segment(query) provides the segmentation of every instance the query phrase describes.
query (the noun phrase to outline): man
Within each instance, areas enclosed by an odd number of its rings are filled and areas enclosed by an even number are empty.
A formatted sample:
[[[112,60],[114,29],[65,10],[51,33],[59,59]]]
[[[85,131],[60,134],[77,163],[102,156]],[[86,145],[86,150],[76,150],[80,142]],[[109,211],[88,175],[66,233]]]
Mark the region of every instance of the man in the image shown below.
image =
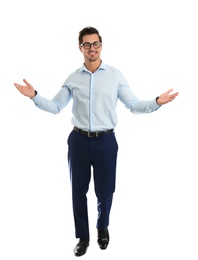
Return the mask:
[[[57,94],[52,100],[45,99],[24,79],[25,85],[14,83],[15,87],[24,95],[32,99],[36,106],[43,110],[55,114],[59,113],[73,98],[72,114],[73,113],[72,123],[74,126],[68,138],[68,162],[70,173],[72,192],[73,209],[75,228],[75,235],[79,240],[74,250],[75,256],[81,256],[85,254],[89,243],[89,227],[87,207],[87,194],[91,177],[91,167],[93,167],[93,177],[98,210],[97,227],[98,236],[97,241],[101,249],[106,249],[109,242],[109,217],[112,204],[113,194],[115,190],[116,172],[116,165],[118,146],[115,135],[114,130],[117,123],[116,106],[118,99],[133,113],[147,113],[155,111],[162,105],[172,101],[179,93],[171,93],[172,89],[151,100],[144,101],[140,100],[133,94],[121,72],[115,68],[106,64],[101,60],[102,38],[97,29],[90,27],[86,27],[79,32],[79,48],[84,57],[84,63],[81,68],[70,74]]]

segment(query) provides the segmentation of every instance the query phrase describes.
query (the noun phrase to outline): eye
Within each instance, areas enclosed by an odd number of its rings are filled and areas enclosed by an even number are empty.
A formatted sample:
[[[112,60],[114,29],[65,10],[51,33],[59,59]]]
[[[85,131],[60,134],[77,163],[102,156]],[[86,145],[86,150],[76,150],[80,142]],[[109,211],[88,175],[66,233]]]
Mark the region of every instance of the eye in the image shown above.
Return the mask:
[[[82,45],[86,48],[90,48],[91,46],[91,44],[89,43],[85,43]]]
[[[101,45],[101,43],[99,42],[94,42],[93,45],[95,49],[96,47],[96,49],[100,47]]]

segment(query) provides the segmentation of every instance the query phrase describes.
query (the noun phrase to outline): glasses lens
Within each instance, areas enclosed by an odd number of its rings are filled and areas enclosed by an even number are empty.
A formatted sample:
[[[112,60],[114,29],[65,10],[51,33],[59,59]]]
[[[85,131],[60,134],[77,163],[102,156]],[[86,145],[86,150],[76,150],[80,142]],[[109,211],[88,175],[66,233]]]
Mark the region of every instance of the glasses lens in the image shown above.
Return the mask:
[[[91,48],[91,44],[89,43],[84,43],[83,45],[85,49],[90,49]]]
[[[100,42],[94,42],[93,45],[95,49],[96,49],[100,48],[101,44]]]

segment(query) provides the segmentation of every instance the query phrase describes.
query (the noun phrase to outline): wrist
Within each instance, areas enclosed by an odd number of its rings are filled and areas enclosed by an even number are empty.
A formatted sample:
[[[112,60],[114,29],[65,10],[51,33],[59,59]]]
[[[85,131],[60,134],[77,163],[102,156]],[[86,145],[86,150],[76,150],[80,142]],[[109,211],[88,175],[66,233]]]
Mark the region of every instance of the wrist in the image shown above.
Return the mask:
[[[163,104],[161,103],[160,103],[159,99],[159,95],[157,98],[156,96],[156,103],[160,106]]]
[[[37,94],[37,92],[38,91],[34,90],[34,95],[31,96],[30,99],[34,98]]]

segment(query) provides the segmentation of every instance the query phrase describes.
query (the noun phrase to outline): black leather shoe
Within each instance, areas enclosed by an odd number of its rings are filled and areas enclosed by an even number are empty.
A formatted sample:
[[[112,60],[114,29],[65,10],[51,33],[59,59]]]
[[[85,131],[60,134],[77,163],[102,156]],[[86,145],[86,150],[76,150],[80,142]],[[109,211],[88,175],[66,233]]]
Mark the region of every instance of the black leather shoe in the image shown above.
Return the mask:
[[[74,252],[75,256],[81,256],[85,254],[87,250],[87,248],[89,245],[89,240],[84,239],[81,238],[80,237],[79,242],[74,249]]]
[[[97,242],[98,242],[100,248],[104,250],[105,249],[106,249],[109,243],[109,235],[108,228],[107,228],[103,230],[98,230],[98,238]]]

